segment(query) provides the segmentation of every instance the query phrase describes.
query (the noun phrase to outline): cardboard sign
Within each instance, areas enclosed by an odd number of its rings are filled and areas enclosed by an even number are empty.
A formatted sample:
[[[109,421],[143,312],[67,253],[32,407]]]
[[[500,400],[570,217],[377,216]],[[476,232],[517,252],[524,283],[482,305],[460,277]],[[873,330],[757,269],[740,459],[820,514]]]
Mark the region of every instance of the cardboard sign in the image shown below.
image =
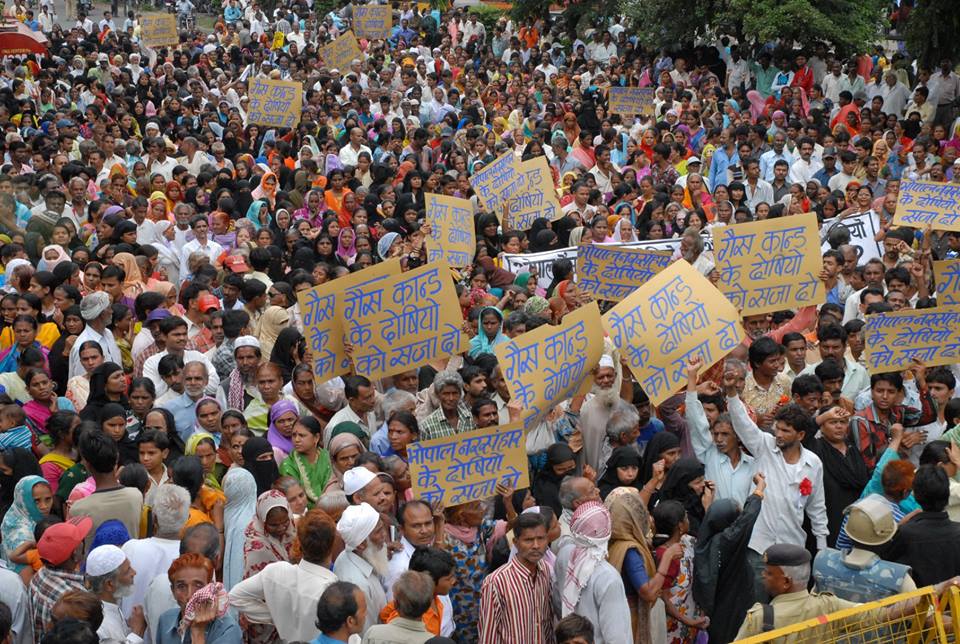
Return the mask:
[[[655,88],[623,87],[611,87],[609,91],[609,112],[626,116],[635,115],[654,116]]]
[[[525,449],[525,435],[519,423],[487,428],[444,438],[415,443],[408,446],[409,467],[414,496],[428,503],[440,501],[446,508],[493,496],[498,482],[514,489],[521,489],[529,485],[528,461]]]
[[[533,428],[558,404],[574,395],[599,362],[604,343],[599,311],[595,301],[565,315],[559,325],[544,325],[493,348],[513,400],[519,401],[524,411],[524,428]]]
[[[949,305],[960,305],[960,259],[948,259],[950,260],[933,261],[933,267],[936,289],[936,295],[937,301],[940,306]]]
[[[535,220],[541,217],[553,221],[563,218],[563,213],[557,195],[546,156],[540,156],[521,163],[520,172],[524,177],[526,188],[509,201],[503,225],[505,230],[524,231],[529,230]]]
[[[719,287],[729,300],[740,308],[745,316],[823,303],[826,293],[818,277],[822,269],[822,262],[816,217],[813,213],[726,226],[714,230],[714,256],[720,276]]]
[[[303,88],[300,82],[269,79],[257,76],[251,76],[248,82],[248,88],[249,104],[247,112],[247,123],[265,125],[271,127],[294,128],[299,121],[302,111],[302,102]]]
[[[352,24],[353,30],[358,37],[370,39],[384,39],[389,38],[392,30],[392,7],[388,5],[354,5],[353,10],[353,17]]]
[[[168,13],[143,14],[140,19],[140,41],[142,45],[153,48],[158,46],[175,45],[179,44],[179,35],[175,15]]]
[[[474,211],[473,204],[470,200],[430,193],[426,195],[425,204],[426,208],[425,219],[431,226],[431,236],[426,239],[428,262],[445,262],[451,266],[461,268],[471,264],[476,250],[476,244],[473,215]]]
[[[896,211],[893,220],[893,224],[922,228],[930,226],[934,229],[960,231],[960,184],[952,183],[936,183],[925,181],[912,181],[902,180],[900,187]]]
[[[671,263],[671,255],[667,253],[623,246],[586,244],[580,248],[577,257],[577,284],[580,289],[599,299],[611,301],[621,301]]]
[[[496,214],[498,218],[502,216],[502,208],[521,192],[526,187],[526,175],[521,172],[520,165],[512,150],[509,150],[470,177],[470,183],[486,211]]]
[[[392,259],[328,282],[298,294],[298,306],[309,350],[309,358],[312,362],[315,383],[319,386],[335,377],[348,373],[350,369],[350,361],[344,349],[343,294],[346,290],[374,285],[384,278],[401,273],[400,259]]]
[[[357,39],[352,31],[347,31],[335,40],[319,48],[319,53],[326,66],[331,69],[336,69],[342,75],[347,73],[353,60],[362,60],[362,54]]]
[[[863,332],[865,343],[865,362],[869,372],[874,373],[904,370],[912,366],[914,359],[920,359],[927,367],[956,363],[960,358],[960,306],[940,306],[930,309],[906,310],[868,315]]]
[[[603,316],[603,325],[613,343],[627,359],[632,373],[654,405],[659,405],[687,382],[686,370],[688,361],[697,356],[702,357],[704,370],[719,361],[742,341],[744,333],[736,307],[728,301],[720,291],[686,261],[676,261]]]
[[[374,380],[393,375],[425,364],[435,359],[467,351],[469,340],[462,331],[463,320],[450,269],[441,263],[429,263],[417,269],[342,290],[345,338],[353,347],[354,372]]]

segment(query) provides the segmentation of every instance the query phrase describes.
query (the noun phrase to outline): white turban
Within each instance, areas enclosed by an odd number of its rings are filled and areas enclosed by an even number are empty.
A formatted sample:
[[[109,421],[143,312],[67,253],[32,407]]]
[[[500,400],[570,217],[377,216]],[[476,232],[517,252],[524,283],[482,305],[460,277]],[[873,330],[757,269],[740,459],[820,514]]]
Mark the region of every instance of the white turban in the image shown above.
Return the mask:
[[[377,526],[380,520],[380,513],[367,503],[362,503],[358,505],[353,505],[346,508],[337,524],[337,530],[343,539],[347,550],[354,550],[365,541]]]

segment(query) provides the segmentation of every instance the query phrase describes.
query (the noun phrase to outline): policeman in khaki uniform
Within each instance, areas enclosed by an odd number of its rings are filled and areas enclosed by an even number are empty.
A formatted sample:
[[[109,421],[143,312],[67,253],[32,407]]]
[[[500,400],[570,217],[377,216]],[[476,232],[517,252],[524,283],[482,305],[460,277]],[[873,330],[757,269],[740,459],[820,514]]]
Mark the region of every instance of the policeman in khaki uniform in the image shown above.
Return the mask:
[[[830,593],[812,593],[807,590],[811,569],[811,555],[804,547],[787,544],[776,544],[767,549],[764,555],[766,567],[763,573],[764,586],[768,594],[773,598],[770,604],[757,603],[749,610],[736,638],[738,640],[795,624],[830,613],[861,605],[841,599]],[[910,614],[921,598],[914,598],[893,605],[864,612],[853,618],[861,623],[868,622],[883,623]],[[776,641],[789,643],[800,638],[806,641],[815,641],[809,629]],[[954,578],[936,585],[935,589],[938,596],[950,585],[960,585],[960,578]],[[838,628],[842,623],[825,625],[821,628]],[[825,632],[820,638],[828,636]]]

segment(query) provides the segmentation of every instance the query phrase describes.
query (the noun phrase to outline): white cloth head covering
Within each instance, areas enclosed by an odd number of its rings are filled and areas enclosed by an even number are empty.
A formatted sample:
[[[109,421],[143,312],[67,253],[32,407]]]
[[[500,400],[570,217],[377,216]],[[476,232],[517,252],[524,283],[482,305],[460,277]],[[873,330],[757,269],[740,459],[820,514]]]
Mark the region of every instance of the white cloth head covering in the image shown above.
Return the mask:
[[[615,364],[613,358],[608,354],[605,353],[601,355],[598,364],[598,368],[608,368],[615,369]]]
[[[127,558],[121,549],[114,545],[103,545],[95,548],[87,555],[85,572],[88,576],[99,577],[113,572],[119,568]]]
[[[89,321],[97,319],[111,304],[110,296],[106,292],[99,291],[86,295],[81,301],[81,315],[84,320]]]
[[[380,513],[367,503],[362,503],[358,505],[353,505],[346,508],[337,524],[337,531],[343,539],[347,549],[352,551],[364,542],[377,526],[380,520]]]
[[[247,335],[237,337],[234,343],[234,351],[239,348],[246,347],[253,347],[259,349],[261,348],[260,342],[256,337]]]
[[[362,465],[351,469],[344,473],[343,481],[345,494],[351,495],[362,489],[378,476]]]
[[[588,582],[598,564],[607,558],[607,547],[612,531],[612,520],[609,511],[603,503],[593,501],[580,505],[573,515],[571,522],[571,532],[575,545],[573,553],[568,563],[562,590],[562,618],[575,611],[582,590]]]

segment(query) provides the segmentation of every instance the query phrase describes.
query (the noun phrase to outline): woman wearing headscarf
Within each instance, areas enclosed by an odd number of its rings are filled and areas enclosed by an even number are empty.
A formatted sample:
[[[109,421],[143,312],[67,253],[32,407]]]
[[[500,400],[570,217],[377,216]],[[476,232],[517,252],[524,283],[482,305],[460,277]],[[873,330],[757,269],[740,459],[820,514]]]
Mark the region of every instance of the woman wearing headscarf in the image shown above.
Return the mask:
[[[14,503],[14,492],[17,482],[28,476],[44,476],[41,467],[30,448],[11,447],[0,451],[0,513],[5,514]]]
[[[680,502],[686,510],[689,523],[689,534],[695,534],[699,532],[700,524],[713,498],[712,482],[709,486],[704,479],[705,467],[696,458],[681,458],[669,470],[660,491],[659,501],[674,500]]]
[[[278,185],[278,178],[273,172],[267,171],[260,178],[259,184],[252,190],[251,195],[255,201],[262,200],[266,200],[269,204],[271,210],[275,208]]]
[[[619,447],[615,449],[607,461],[602,475],[597,483],[600,493],[601,499],[605,499],[615,489],[619,487],[631,487],[640,490],[642,486],[639,475],[641,459],[637,451],[632,447]],[[618,472],[619,468],[624,468],[624,473]],[[631,475],[633,480],[628,480]]]
[[[351,266],[356,258],[357,253],[356,244],[356,235],[352,228],[346,227],[340,230],[337,239],[337,248],[335,252],[345,266]]]
[[[293,426],[299,418],[299,411],[296,403],[288,399],[281,399],[272,405],[268,413],[269,426],[266,436],[271,445],[284,454],[280,460],[281,462],[294,450],[291,438]]]
[[[281,331],[289,325],[290,315],[288,309],[278,306],[270,306],[264,312],[260,319],[258,337],[262,354],[267,356],[271,355],[275,343]]]
[[[348,431],[331,435],[328,447],[329,456],[332,468],[331,475],[325,488],[324,493],[343,489],[343,479],[344,473],[353,467],[356,459],[366,449],[358,436]],[[357,431],[362,432],[358,425],[348,422],[339,424],[333,431],[339,432],[344,425],[350,425],[355,426]]]
[[[43,248],[38,266],[38,271],[53,271],[54,268],[61,263],[70,261],[70,257],[63,247],[54,243]]]
[[[227,499],[224,510],[224,522],[225,526],[223,566],[223,584],[228,591],[243,579],[244,567],[243,553],[245,541],[244,532],[256,514],[257,484],[251,473],[242,467],[232,467],[223,478],[223,491]]]
[[[113,263],[123,269],[125,276],[122,286],[123,294],[127,297],[134,299],[144,291],[144,279],[133,255],[125,252],[114,254]]]
[[[494,347],[509,341],[502,331],[503,325],[503,313],[495,307],[489,306],[481,309],[479,317],[479,327],[477,335],[470,340],[468,356],[475,357],[484,353],[494,354]]]
[[[290,508],[285,495],[281,491],[270,489],[258,496],[254,516],[246,528],[244,535],[245,539],[243,552],[244,560],[244,580],[264,569],[269,564],[280,561],[289,561],[296,532]],[[247,635],[246,642],[258,644],[279,641],[276,630],[273,624],[259,624],[249,623],[246,629]]]
[[[562,480],[576,469],[576,456],[572,449],[565,443],[555,443],[546,450],[546,463],[543,469],[536,475],[531,490],[537,504],[550,507],[558,518],[564,513],[559,494],[559,488]]]
[[[99,424],[102,420],[101,416],[105,406],[112,403],[117,404],[126,409],[130,408],[126,395],[127,385],[122,366],[115,363],[106,362],[95,368],[90,375],[90,388],[86,403],[80,415],[82,420],[91,420]]]
[[[282,373],[282,378],[284,382],[290,382],[299,358],[297,352],[303,337],[299,330],[293,327],[286,327],[280,331],[269,355],[269,361],[280,366]]]
[[[271,489],[273,484],[279,476],[279,467],[274,456],[273,447],[266,438],[255,437],[247,440],[242,449],[243,467],[252,474],[256,482],[258,496]]]
[[[2,523],[2,543],[0,549],[4,560],[10,564],[11,569],[18,573],[29,565],[27,550],[35,543],[34,532],[36,524],[50,513],[53,498],[49,484],[42,476],[32,475],[19,479],[13,491],[13,503],[5,513]]]
[[[711,618],[708,629],[709,641],[724,642],[733,641],[754,599],[754,573],[747,559],[747,546],[761,508],[765,485],[762,474],[754,477],[757,486],[753,493],[747,497],[742,512],[735,501],[728,499],[719,500],[712,504],[704,517],[695,547],[693,596],[700,609]]]
[[[605,504],[610,511],[612,524],[611,537],[608,546],[608,562],[622,574],[632,621],[633,644],[652,644],[666,641],[666,615],[660,592],[666,580],[666,572],[673,560],[679,557],[682,551],[679,546],[668,549],[658,566],[651,549],[653,532],[650,518],[642,498],[633,488],[617,488],[605,499]]]
[[[485,213],[478,218],[477,223],[477,242],[486,246],[488,257],[495,258],[500,254],[500,236],[497,232],[499,221],[496,215],[491,213]]]

